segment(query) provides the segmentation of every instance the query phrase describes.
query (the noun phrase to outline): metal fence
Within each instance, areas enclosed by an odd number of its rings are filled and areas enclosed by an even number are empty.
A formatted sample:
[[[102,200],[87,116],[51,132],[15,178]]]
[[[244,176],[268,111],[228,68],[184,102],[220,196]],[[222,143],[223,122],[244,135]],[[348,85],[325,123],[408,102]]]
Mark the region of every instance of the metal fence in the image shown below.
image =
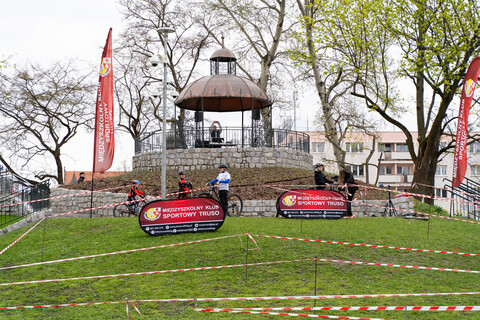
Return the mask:
[[[2,171],[0,174],[0,228],[5,225],[19,220],[32,213],[49,207],[49,200],[37,201],[38,202],[24,203],[25,202],[49,198],[50,192],[50,187],[49,180],[36,185],[32,185],[14,175],[7,171]],[[23,203],[18,205],[11,205],[17,203]]]
[[[222,131],[219,137],[213,136],[208,128],[203,129],[189,128],[181,132],[173,130],[167,131],[166,140],[166,149],[173,149],[198,148],[214,148],[243,147],[263,147],[292,149],[310,154],[310,138],[308,134],[289,130],[277,129],[272,129],[269,135],[261,128],[243,127],[225,127]],[[135,153],[137,154],[163,150],[162,137],[162,132],[148,133],[141,136],[135,141]]]

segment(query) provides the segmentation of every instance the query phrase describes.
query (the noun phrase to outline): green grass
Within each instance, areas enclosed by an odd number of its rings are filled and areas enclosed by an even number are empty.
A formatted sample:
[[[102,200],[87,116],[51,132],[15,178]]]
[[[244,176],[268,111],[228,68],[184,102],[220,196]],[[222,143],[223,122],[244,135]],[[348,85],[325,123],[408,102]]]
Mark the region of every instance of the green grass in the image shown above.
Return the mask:
[[[0,229],[6,228],[8,226],[15,223],[20,221],[24,219],[22,218],[20,218],[16,215],[2,215],[0,219]]]
[[[100,218],[92,219],[71,218],[48,220],[45,226],[41,224],[0,256],[0,267],[43,261],[58,259],[238,234],[244,232],[293,237],[474,253],[479,253],[477,241],[480,225],[437,219],[431,219],[428,240],[427,235],[428,222],[395,218],[361,218],[346,220],[292,220],[280,218],[228,218],[220,229],[213,233],[183,234],[155,237],[144,234],[135,218]],[[0,283],[47,279],[52,279],[235,264],[255,262],[311,258],[323,258],[436,267],[480,270],[479,257],[474,257],[283,240],[254,237],[261,249],[245,253],[245,236],[241,240],[234,238],[132,253],[0,271]],[[315,288],[315,262],[299,262],[265,266],[248,266],[248,282],[245,283],[245,268],[235,268],[99,279],[5,286],[0,286],[0,307],[31,305],[113,301],[133,299],[306,295],[313,295]],[[317,268],[317,294],[365,294],[479,291],[480,274],[394,268],[319,262]],[[432,305],[479,305],[479,296],[439,297],[426,297],[312,300],[298,301],[200,302],[199,307],[261,307],[319,306]],[[0,319],[109,319],[126,319],[125,305],[84,306],[26,310],[0,310]],[[148,303],[137,304],[145,319],[194,319],[193,302]],[[480,312],[408,312],[408,319],[480,319]],[[404,319],[404,312],[331,311],[316,313],[346,316]],[[277,316],[198,313],[196,319],[275,319]],[[14,241],[31,227],[27,227],[0,237],[0,250]],[[133,311],[132,319],[142,318]]]

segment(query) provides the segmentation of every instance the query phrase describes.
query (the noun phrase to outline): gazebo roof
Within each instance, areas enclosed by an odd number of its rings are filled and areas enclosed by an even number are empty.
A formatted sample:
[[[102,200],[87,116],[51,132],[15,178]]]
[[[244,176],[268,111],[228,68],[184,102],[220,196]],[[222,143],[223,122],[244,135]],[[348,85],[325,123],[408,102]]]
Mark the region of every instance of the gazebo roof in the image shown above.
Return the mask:
[[[255,109],[261,109],[270,106],[271,102],[261,88],[249,79],[230,74],[217,74],[215,75],[202,77],[189,85],[182,90],[179,96],[175,101],[175,105],[181,108],[196,111],[225,112],[240,111]]]

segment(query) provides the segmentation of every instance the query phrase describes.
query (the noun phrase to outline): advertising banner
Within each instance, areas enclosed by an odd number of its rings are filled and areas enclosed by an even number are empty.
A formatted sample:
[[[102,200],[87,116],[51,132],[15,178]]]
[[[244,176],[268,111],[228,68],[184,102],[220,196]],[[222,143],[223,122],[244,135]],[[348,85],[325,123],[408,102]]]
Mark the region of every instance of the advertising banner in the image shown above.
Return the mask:
[[[331,190],[292,190],[284,193],[277,199],[277,213],[286,218],[319,219],[317,218],[330,219],[337,219],[346,215],[347,209],[347,202],[344,196],[339,192]]]
[[[452,189],[457,187],[463,182],[467,167],[467,137],[468,117],[477,81],[479,79],[480,69],[480,57],[478,57],[473,60],[468,69],[464,80],[464,84],[462,89],[458,120],[455,146],[452,179]]]
[[[114,133],[114,108],[113,85],[112,56],[112,29],[110,28],[102,56],[100,67],[100,73],[97,91],[95,123],[94,140],[94,153],[93,172],[103,172],[107,170],[111,167],[113,161],[115,148]]]
[[[217,200],[210,198],[188,198],[186,199],[164,200],[153,201],[147,204],[143,207],[139,215],[139,222],[143,231],[150,235],[159,236],[161,235],[183,233],[210,232],[218,230],[223,224],[225,216],[221,206]]]

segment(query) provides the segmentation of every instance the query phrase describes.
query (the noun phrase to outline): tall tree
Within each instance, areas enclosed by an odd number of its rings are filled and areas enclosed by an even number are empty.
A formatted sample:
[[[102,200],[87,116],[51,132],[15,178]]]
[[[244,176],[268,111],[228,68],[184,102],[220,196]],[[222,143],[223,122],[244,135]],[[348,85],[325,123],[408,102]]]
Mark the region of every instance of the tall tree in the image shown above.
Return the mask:
[[[52,178],[60,184],[64,184],[63,177],[62,149],[77,133],[80,128],[90,126],[93,118],[95,84],[89,73],[83,74],[77,70],[72,62],[66,63],[58,62],[46,67],[35,65],[31,65],[19,68],[11,75],[0,73],[0,114],[3,124],[0,128],[0,147],[2,159],[9,163],[13,170],[25,172],[33,172],[36,178],[41,179]],[[51,169],[51,163],[55,163],[55,171]]]
[[[194,1],[156,0],[120,0],[124,16],[129,25],[122,37],[122,48],[140,56],[138,59],[146,62],[145,57],[151,57],[159,53],[163,55],[163,46],[167,46],[167,58],[170,77],[168,84],[169,89],[181,92],[190,81],[195,79],[196,71],[203,51],[209,44],[209,34],[202,29],[200,22],[203,8],[202,4]],[[163,80],[155,70],[143,69],[147,77],[137,78],[136,82],[142,90],[146,89],[145,84],[149,85],[149,91],[155,90],[154,87],[160,87]],[[158,120],[162,121],[162,116],[158,111],[162,103],[161,99],[154,101],[150,99],[150,103],[144,100],[136,103],[136,108],[155,108],[154,114]],[[169,121],[176,123],[182,144],[186,147],[185,140],[183,136],[186,117],[185,110],[181,109],[177,119]],[[165,44],[162,35],[154,30],[162,27],[171,27],[175,28],[175,33],[169,36],[169,43]]]

